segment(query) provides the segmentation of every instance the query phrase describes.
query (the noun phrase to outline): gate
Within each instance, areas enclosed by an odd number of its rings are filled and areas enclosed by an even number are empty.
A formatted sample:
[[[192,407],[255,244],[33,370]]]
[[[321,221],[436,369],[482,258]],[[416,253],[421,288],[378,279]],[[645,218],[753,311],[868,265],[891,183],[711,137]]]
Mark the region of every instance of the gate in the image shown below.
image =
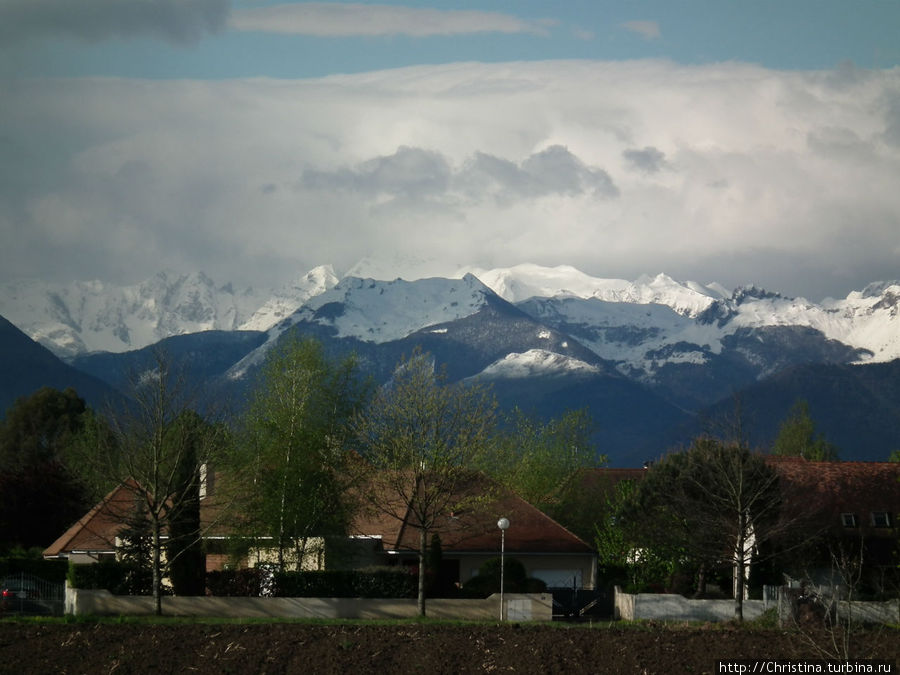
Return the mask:
[[[60,582],[51,582],[23,572],[17,572],[9,575],[0,581],[0,615],[63,615],[65,604],[65,584]]]

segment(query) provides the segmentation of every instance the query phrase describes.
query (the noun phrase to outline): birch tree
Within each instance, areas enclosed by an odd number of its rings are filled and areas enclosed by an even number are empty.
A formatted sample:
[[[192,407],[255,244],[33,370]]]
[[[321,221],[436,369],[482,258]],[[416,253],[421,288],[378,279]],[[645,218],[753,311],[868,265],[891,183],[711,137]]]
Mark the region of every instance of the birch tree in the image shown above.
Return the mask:
[[[244,421],[243,445],[237,449],[232,466],[244,486],[241,529],[251,537],[266,537],[256,544],[261,548],[271,541],[276,553],[276,563],[279,569],[302,566],[304,558],[314,552],[310,545],[325,536],[344,533],[351,514],[346,494],[345,441],[347,421],[365,398],[367,387],[360,377],[355,359],[350,357],[339,362],[328,359],[318,341],[288,336],[271,352],[263,366]]]

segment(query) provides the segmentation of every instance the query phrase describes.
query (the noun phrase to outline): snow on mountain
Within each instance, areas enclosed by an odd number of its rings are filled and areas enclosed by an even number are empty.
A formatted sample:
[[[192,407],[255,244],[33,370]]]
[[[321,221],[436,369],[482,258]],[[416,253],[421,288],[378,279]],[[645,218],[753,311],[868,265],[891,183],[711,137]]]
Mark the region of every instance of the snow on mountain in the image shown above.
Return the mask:
[[[774,294],[761,294],[761,298],[750,295],[732,303],[734,315],[729,322],[736,327],[781,326],[802,326],[819,330],[827,337],[856,348],[868,350],[872,354],[865,362],[885,362],[900,358],[900,282],[893,281],[872,284],[862,291],[853,291],[842,300],[827,299],[819,305],[800,298],[787,298]]]
[[[545,376],[579,374],[593,374],[600,373],[602,369],[578,359],[541,349],[534,349],[521,353],[511,353],[487,367],[479,374],[478,378],[504,378],[508,379],[527,378],[537,376]]]
[[[585,299],[592,298],[608,302],[667,305],[680,314],[696,317],[716,301],[731,294],[719,285],[705,286],[695,282],[679,283],[663,273],[653,277],[643,276],[633,282],[620,279],[608,279],[592,277],[570,266],[546,267],[530,264],[523,264],[512,267],[484,270],[473,268],[469,270],[502,297],[512,303],[519,303],[534,297],[576,297]]]
[[[66,285],[32,281],[11,282],[0,288],[0,312],[33,339],[62,356],[94,351],[120,352],[144,347],[169,336],[215,329],[236,330],[261,303],[261,298],[251,291],[236,292],[229,286],[217,288],[213,281],[202,273],[178,275],[162,272],[151,279],[133,286],[108,285],[98,281],[80,281]]]
[[[479,311],[493,292],[474,276],[467,275],[461,279],[432,278],[413,281],[398,279],[391,281],[346,277],[330,289],[311,298],[293,314],[270,329],[268,341],[236,365],[229,373],[230,378],[240,378],[250,366],[258,364],[284,331],[301,322],[327,327],[333,329],[335,337],[353,338],[368,342],[381,343],[401,339],[423,328],[464,318]]]
[[[536,319],[569,334],[602,358],[650,374],[661,361],[704,363],[706,350],[718,353],[721,349],[722,331],[716,326],[706,325],[680,314],[669,306],[658,304],[638,304],[602,301],[596,298],[559,297],[555,298],[534,298],[518,304],[519,308]],[[659,356],[667,346],[680,345],[680,350],[669,350],[665,360]]]
[[[334,287],[339,281],[330,264],[314,268],[292,283],[283,287],[276,292],[239,327],[243,330],[251,330],[266,331],[283,319],[291,315],[309,299]]]

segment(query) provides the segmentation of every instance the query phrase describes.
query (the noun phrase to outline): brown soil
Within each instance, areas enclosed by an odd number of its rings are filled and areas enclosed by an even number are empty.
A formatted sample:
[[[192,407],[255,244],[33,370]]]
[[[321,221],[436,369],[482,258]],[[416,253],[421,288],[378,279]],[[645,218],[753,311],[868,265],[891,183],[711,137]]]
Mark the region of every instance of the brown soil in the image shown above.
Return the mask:
[[[511,625],[454,625],[420,624],[396,625],[222,624],[150,623],[117,624],[0,622],[0,672],[21,673],[216,673],[474,673],[495,672],[550,673],[716,673],[716,659],[823,658],[821,653],[796,632],[715,626],[668,627],[650,624],[639,627],[610,627]],[[896,662],[900,656],[900,631],[894,629],[853,636],[858,653]]]

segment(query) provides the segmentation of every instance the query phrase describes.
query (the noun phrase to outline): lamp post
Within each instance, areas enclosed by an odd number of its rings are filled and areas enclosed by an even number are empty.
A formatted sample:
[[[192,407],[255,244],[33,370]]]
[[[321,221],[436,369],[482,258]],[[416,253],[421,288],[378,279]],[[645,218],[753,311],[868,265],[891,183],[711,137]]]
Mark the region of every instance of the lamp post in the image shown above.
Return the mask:
[[[502,517],[498,520],[497,525],[501,532],[501,549],[500,592],[500,621],[504,621],[504,594],[505,540],[505,532],[511,523],[506,517]]]

